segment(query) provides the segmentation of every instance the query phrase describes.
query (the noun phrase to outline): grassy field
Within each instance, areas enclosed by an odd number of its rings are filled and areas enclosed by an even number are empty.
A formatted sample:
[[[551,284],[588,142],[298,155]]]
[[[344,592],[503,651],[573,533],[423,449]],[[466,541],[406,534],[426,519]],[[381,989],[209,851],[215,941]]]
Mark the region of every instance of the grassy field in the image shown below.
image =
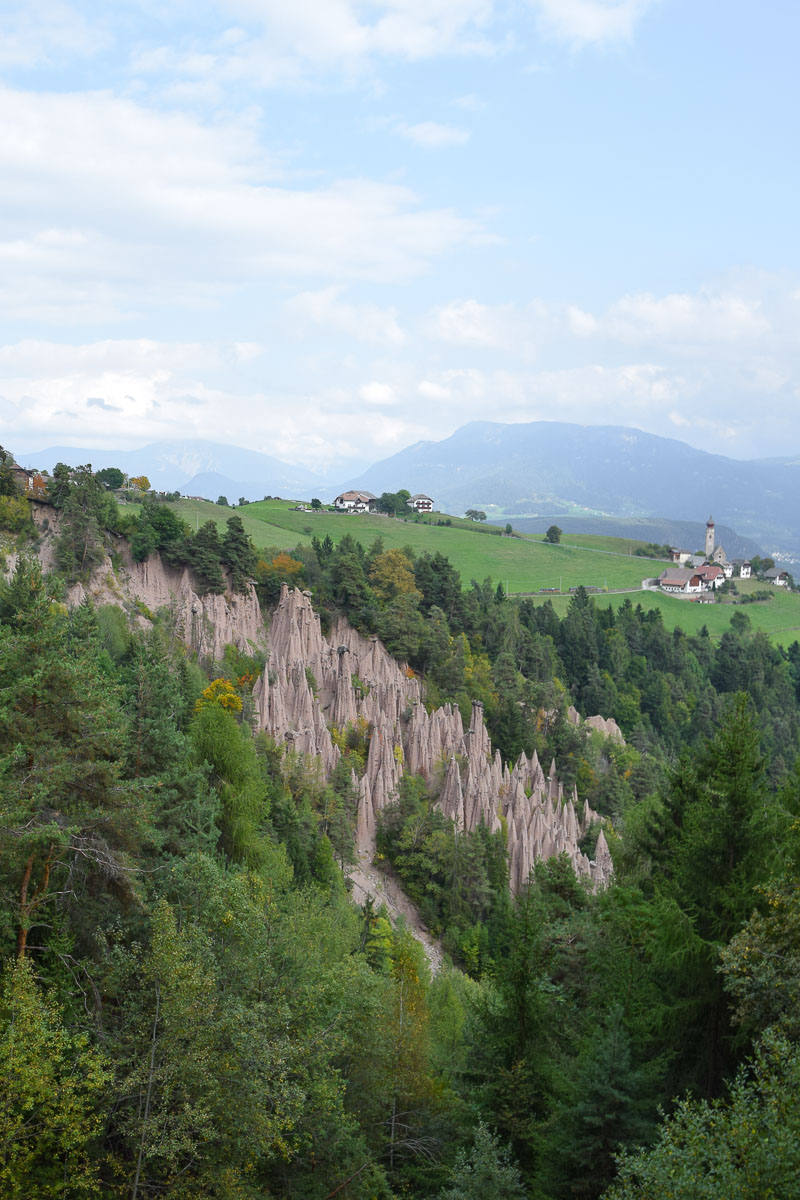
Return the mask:
[[[448,557],[468,585],[472,578],[482,580],[488,576],[512,593],[535,592],[544,587],[567,589],[581,585],[603,588],[639,588],[642,576],[655,569],[648,561],[633,557],[626,551],[614,553],[573,544],[553,546],[536,538],[502,536],[500,529],[453,518],[453,526],[442,526],[369,514],[347,515],[324,511],[313,513],[292,511],[287,501],[260,501],[236,510],[256,546],[287,549],[298,543],[308,543],[314,534],[323,540],[328,534],[335,542],[348,533],[368,547],[380,535],[387,549],[409,546],[416,552],[440,552]],[[193,528],[211,518],[222,528],[233,510],[208,502],[179,501],[175,509]],[[620,539],[596,539],[616,542]]]
[[[561,545],[578,547],[628,556],[634,556],[637,548],[642,548],[647,544],[643,541],[612,536],[584,534],[562,534]],[[531,534],[525,534],[526,539],[543,541],[545,535]],[[639,559],[646,567],[648,559]],[[643,574],[647,573],[646,569]]]
[[[713,638],[717,638],[728,628],[733,612],[741,612],[747,615],[754,629],[762,630],[774,643],[785,647],[800,639],[800,594],[791,594],[776,588],[770,589],[773,599],[741,606],[726,604],[701,605],[674,597],[646,591],[636,595],[612,595],[597,598],[596,603],[618,608],[627,598],[647,610],[657,608],[661,610],[665,626],[670,630],[679,627],[690,634],[697,633],[704,624]],[[738,584],[740,591],[768,590],[770,586],[756,581],[744,581]],[[556,612],[562,617],[566,612],[570,597],[551,597]]]
[[[641,590],[642,577],[658,574],[665,565],[660,561],[637,557],[632,553],[641,542],[588,535],[565,535],[560,545],[552,546],[537,535],[514,537],[499,536],[499,526],[480,525],[454,517],[452,527],[371,515],[346,515],[325,511],[310,513],[292,511],[288,501],[260,501],[234,510],[207,501],[177,501],[175,509],[192,528],[212,519],[222,530],[233,511],[238,514],[257,548],[285,549],[328,535],[336,542],[348,533],[368,547],[379,535],[387,549],[409,545],[416,552],[441,552],[453,563],[467,586],[472,579],[482,580],[488,576],[512,594],[538,593],[541,588],[559,588],[564,592],[578,585],[627,590],[631,600],[647,608],[660,607],[666,626],[696,632],[705,624],[714,638],[727,628],[733,611],[746,612],[754,627],[765,631],[776,644],[787,645],[800,638],[800,595],[771,588],[772,600],[735,609],[729,604],[701,605]],[[538,601],[550,598],[559,614],[565,613],[570,596],[535,597]],[[626,595],[597,596],[596,603],[620,606]],[[755,581],[738,581],[742,593],[770,587]]]

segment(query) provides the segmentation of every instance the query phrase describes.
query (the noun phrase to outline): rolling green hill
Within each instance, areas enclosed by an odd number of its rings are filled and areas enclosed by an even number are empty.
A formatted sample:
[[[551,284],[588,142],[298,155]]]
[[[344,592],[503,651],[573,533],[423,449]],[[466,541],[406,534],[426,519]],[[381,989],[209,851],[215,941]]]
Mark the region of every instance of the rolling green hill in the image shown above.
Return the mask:
[[[371,514],[347,515],[324,510],[316,513],[293,511],[288,501],[260,501],[235,510],[204,501],[177,501],[176,510],[193,528],[211,519],[222,529],[232,512],[239,514],[248,533],[258,549],[290,549],[295,545],[328,536],[335,542],[348,533],[367,547],[380,535],[387,549],[409,546],[416,552],[442,553],[454,564],[467,587],[472,579],[483,580],[488,576],[511,594],[527,594],[542,602],[550,597],[559,613],[566,611],[569,595],[538,596],[541,589],[555,588],[564,593],[577,586],[596,587],[611,594],[598,597],[598,602],[619,605],[627,597],[647,608],[660,608],[668,628],[681,627],[693,633],[705,625],[714,638],[727,629],[733,611],[745,611],[755,628],[764,630],[776,643],[787,645],[800,637],[800,595],[774,589],[772,600],[737,609],[729,604],[701,605],[641,590],[641,579],[661,572],[664,562],[635,556],[634,550],[643,543],[615,537],[596,537],[584,534],[565,535],[560,545],[545,543],[540,535],[504,536],[502,528],[434,514],[432,520],[451,519],[450,527]],[[739,584],[741,592],[766,587],[752,580]]]
[[[453,518],[451,527],[368,514],[348,515],[325,511],[316,513],[294,512],[286,501],[261,501],[236,509],[256,546],[287,549],[298,543],[309,543],[312,536],[332,538],[335,542],[348,533],[368,547],[380,535],[387,549],[409,546],[416,552],[440,552],[449,558],[468,586],[470,580],[490,577],[512,593],[535,592],[542,588],[564,588],[584,586],[637,589],[643,576],[656,568],[648,561],[630,555],[636,544],[619,539],[577,536],[555,547],[537,537],[506,537],[500,528]],[[209,502],[179,501],[175,509],[192,527],[212,519],[222,528],[233,510]]]

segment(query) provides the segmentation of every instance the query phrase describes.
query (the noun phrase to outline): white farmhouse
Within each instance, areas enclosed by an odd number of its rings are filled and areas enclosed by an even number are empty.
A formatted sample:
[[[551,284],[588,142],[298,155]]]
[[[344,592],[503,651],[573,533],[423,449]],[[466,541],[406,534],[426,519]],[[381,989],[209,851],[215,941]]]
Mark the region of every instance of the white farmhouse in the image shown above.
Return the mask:
[[[704,590],[704,584],[702,578],[695,570],[683,568],[669,568],[661,573],[658,580],[661,590],[674,594],[690,594],[699,593]]]
[[[377,497],[372,493],[365,491],[349,490],[337,496],[334,500],[334,507],[340,511],[360,513],[377,511]]]

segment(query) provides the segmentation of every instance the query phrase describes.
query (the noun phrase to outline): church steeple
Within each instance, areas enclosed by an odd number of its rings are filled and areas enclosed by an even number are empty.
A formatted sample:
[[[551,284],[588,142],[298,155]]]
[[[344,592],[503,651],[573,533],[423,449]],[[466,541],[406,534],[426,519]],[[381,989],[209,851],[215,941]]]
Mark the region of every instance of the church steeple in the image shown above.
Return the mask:
[[[715,546],[715,526],[713,516],[710,516],[706,525],[705,552],[706,559],[712,556]]]

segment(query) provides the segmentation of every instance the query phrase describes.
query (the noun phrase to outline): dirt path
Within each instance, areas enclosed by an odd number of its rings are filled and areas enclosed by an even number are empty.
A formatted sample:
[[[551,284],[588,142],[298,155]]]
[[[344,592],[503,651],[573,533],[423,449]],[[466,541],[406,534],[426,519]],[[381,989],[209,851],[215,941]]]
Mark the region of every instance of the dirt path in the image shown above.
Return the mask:
[[[422,945],[434,975],[441,970],[443,963],[443,952],[440,944],[429,932],[421,920],[418,910],[402,889],[395,873],[388,864],[379,870],[364,860],[347,873],[353,885],[352,896],[355,902],[363,905],[368,896],[372,896],[376,907],[384,904],[391,917],[396,920],[399,916],[403,916],[412,934]]]

